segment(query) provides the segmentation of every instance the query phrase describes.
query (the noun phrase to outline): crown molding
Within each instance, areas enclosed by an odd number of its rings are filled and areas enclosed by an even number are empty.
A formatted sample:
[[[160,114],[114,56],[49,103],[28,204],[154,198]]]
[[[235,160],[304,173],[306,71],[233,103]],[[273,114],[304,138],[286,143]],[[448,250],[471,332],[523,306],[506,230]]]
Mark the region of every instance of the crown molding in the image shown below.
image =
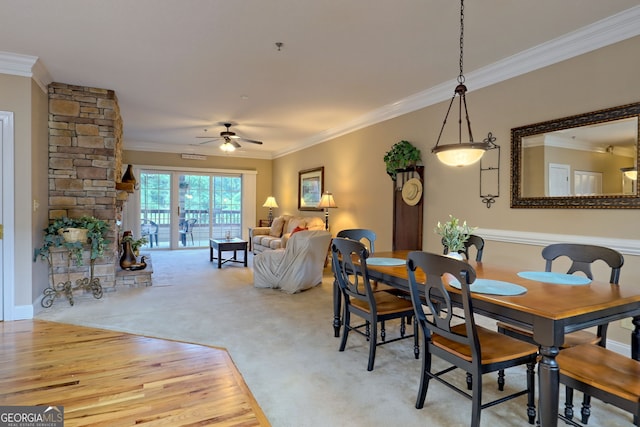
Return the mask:
[[[564,35],[521,52],[466,74],[467,82],[472,81],[474,90],[483,88],[509,79],[571,58],[640,35],[640,6],[636,6]],[[430,106],[448,99],[453,96],[452,90],[457,84],[457,80],[453,79],[372,111],[341,126],[317,134],[307,139],[296,146],[274,153],[274,159],[347,134],[372,125]]]
[[[40,88],[47,94],[48,86],[52,81],[51,77],[45,67],[39,59],[38,57],[27,55],[17,54],[9,52],[4,52],[0,51],[0,73],[4,74],[15,75],[33,78]]]

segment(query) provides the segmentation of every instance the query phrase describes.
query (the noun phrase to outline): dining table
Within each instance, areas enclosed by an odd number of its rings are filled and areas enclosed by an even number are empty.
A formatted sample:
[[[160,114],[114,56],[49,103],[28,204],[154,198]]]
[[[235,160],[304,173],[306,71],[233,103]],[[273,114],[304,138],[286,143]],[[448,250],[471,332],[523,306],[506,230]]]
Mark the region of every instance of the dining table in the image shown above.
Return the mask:
[[[607,282],[585,280],[579,284],[565,283],[552,283],[533,274],[529,275],[517,268],[496,266],[480,262],[468,261],[475,270],[478,279],[486,279],[517,285],[527,290],[517,295],[504,295],[472,292],[474,312],[496,320],[532,328],[534,341],[539,345],[540,359],[538,366],[539,389],[538,404],[539,424],[543,427],[557,426],[559,403],[559,367],[555,359],[564,340],[565,334],[622,319],[632,317],[635,328],[631,335],[631,357],[640,361],[640,287],[611,284]],[[372,255],[367,265],[370,280],[387,285],[399,290],[409,292],[408,275],[406,261],[409,251],[377,252]],[[339,336],[341,323],[341,293],[334,282],[334,315],[333,324],[335,336]],[[452,301],[461,305],[460,289],[448,286]],[[418,270],[415,280],[424,281],[424,274]],[[373,258],[396,262],[373,263]]]

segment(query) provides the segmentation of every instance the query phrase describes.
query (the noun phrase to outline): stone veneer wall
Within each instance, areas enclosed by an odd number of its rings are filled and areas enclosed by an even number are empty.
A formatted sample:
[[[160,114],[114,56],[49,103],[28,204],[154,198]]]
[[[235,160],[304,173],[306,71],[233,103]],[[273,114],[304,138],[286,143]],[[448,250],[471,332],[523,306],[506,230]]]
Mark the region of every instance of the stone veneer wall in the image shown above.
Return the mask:
[[[121,217],[123,198],[118,196],[116,181],[122,174],[121,154],[122,150],[122,122],[116,95],[112,90],[53,83],[48,86],[49,99],[49,220],[64,216],[75,218],[87,215],[108,221],[112,230],[107,237],[110,243],[105,250],[105,256],[96,260],[94,266],[94,277],[98,277],[103,287],[115,287],[115,269],[118,250],[117,246],[116,219]],[[72,267],[69,273],[72,281],[89,275],[89,253],[87,249],[84,256],[85,260],[83,267]],[[54,273],[66,272],[67,261],[60,256],[54,259]]]

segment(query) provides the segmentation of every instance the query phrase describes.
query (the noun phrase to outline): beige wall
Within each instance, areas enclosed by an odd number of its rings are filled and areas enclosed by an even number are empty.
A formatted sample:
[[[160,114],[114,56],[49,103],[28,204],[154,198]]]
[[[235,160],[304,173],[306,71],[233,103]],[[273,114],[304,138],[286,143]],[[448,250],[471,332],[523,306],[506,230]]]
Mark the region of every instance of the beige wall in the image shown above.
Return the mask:
[[[272,183],[272,160],[251,159],[229,156],[207,156],[207,160],[192,160],[182,159],[180,154],[173,153],[151,152],[147,152],[128,150],[123,153],[123,164],[127,164],[153,166],[163,166],[193,168],[211,168],[245,170],[257,171],[256,184],[256,212],[257,216],[256,220],[267,218],[268,212],[268,208],[263,208],[262,206],[267,197],[271,195]]]
[[[392,241],[392,182],[385,172],[383,155],[393,144],[403,139],[408,140],[421,149],[425,172],[423,250],[441,251],[439,240],[432,231],[438,220],[446,219],[450,214],[467,220],[469,224],[482,228],[618,238],[640,239],[640,228],[636,226],[640,210],[578,209],[510,209],[510,128],[639,101],[639,91],[629,90],[637,85],[637,71],[640,67],[640,36],[509,80],[480,90],[474,90],[472,79],[467,81],[469,110],[475,139],[480,140],[491,131],[501,147],[500,196],[489,210],[479,199],[479,165],[454,169],[440,164],[430,152],[436,141],[448,101],[363,129],[327,142],[274,160],[274,191],[283,211],[295,212],[297,192],[296,182],[298,170],[319,166],[325,166],[325,188],[333,193],[339,208],[331,211],[331,229],[334,234],[340,229],[352,227],[372,228],[378,233],[377,250],[390,250]],[[488,241],[484,256],[487,262],[518,266],[524,269],[543,267],[539,246],[519,245]],[[634,278],[640,276],[640,257],[627,255],[620,282],[635,287]],[[610,337],[628,343],[628,331],[613,328]],[[454,140],[455,120],[450,119],[447,130]]]
[[[0,110],[14,112],[14,157],[15,201],[14,205],[15,219],[15,244],[13,248],[6,248],[14,252],[15,284],[14,306],[30,305],[47,283],[46,263],[33,262],[33,249],[41,244],[41,236],[40,230],[46,227],[46,220],[38,222],[39,215],[33,215],[32,202],[36,188],[40,197],[45,194],[40,208],[46,211],[47,200],[46,192],[42,193],[42,189],[47,187],[47,95],[30,78],[10,75],[0,74]],[[43,146],[45,163],[36,152]]]

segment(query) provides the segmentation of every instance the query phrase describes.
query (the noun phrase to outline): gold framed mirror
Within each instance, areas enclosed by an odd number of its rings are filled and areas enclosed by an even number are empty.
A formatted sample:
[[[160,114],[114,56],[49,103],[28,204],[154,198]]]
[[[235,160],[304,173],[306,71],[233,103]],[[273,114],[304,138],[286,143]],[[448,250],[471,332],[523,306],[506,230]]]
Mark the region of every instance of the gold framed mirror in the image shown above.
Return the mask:
[[[511,129],[511,208],[583,208],[640,209],[640,196],[637,183],[637,169],[639,164],[638,136],[640,132],[640,102],[515,128]]]

